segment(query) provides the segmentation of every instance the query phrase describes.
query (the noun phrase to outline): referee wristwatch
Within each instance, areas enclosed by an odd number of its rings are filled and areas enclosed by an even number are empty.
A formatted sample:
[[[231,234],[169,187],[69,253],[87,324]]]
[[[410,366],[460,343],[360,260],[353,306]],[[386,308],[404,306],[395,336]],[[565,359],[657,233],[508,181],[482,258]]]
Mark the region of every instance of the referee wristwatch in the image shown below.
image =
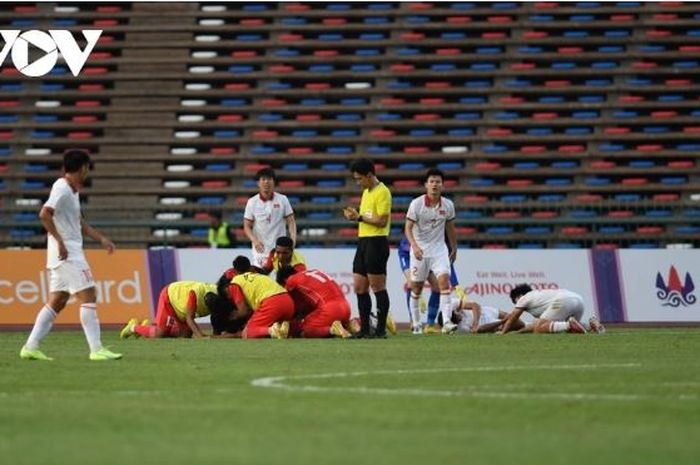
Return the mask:
[[[362,223],[364,221],[362,216],[363,215],[359,214],[357,220],[358,223]]]

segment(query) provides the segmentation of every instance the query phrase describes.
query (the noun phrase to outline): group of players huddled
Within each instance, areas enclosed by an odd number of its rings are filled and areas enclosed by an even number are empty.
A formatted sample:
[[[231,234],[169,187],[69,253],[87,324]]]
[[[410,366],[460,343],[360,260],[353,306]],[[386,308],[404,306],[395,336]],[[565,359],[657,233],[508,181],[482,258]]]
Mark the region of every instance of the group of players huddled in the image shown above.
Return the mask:
[[[210,315],[213,337],[270,338],[304,337],[309,338],[385,338],[387,331],[396,334],[396,327],[389,313],[389,298],[386,289],[386,266],[389,255],[388,237],[391,219],[391,192],[376,176],[374,164],[365,158],[352,163],[351,173],[363,192],[359,208],[348,207],[343,210],[345,218],[358,224],[358,244],[353,264],[353,283],[358,305],[359,318],[352,319],[350,306],[338,283],[324,271],[307,267],[303,256],[295,249],[296,231],[293,209],[287,197],[275,191],[276,174],[268,167],[255,174],[259,192],[248,200],[244,215],[244,231],[252,246],[252,260],[239,254],[215,285],[187,280],[174,282],[164,287],[161,293],[154,322],[130,320],[121,332],[121,337],[205,337],[195,318]],[[457,253],[454,203],[442,195],[444,176],[440,170],[432,168],[424,176],[425,193],[412,201],[406,214],[405,237],[399,246],[399,260],[406,279],[407,306],[413,334],[433,333],[532,332],[543,333],[603,331],[602,325],[593,317],[585,325],[580,322],[584,309],[582,296],[567,290],[533,290],[527,283],[515,287],[509,296],[516,307],[509,313],[470,301],[459,286],[453,264]],[[433,292],[428,305],[422,304],[422,292],[427,281]],[[523,312],[529,312],[535,320],[527,325],[520,318]],[[427,325],[423,325],[421,311],[428,308]],[[375,296],[376,311],[372,312],[370,289]]]

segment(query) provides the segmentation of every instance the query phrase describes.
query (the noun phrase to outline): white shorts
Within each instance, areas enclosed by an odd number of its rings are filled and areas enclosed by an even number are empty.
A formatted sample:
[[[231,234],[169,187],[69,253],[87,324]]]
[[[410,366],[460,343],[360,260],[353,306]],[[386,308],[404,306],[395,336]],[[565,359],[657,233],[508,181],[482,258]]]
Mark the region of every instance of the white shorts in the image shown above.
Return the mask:
[[[252,252],[252,257],[251,264],[259,268],[263,268],[266,263],[269,256],[271,250],[267,250],[262,253],[258,253],[253,247]]]
[[[49,270],[50,277],[49,282],[49,292],[67,292],[71,295],[91,287],[95,287],[95,283],[89,266],[86,262],[80,261],[64,261],[56,268]]]
[[[439,255],[430,257],[425,257],[421,260],[416,259],[413,253],[410,254],[410,277],[413,282],[422,282],[426,281],[430,272],[432,271],[436,277],[437,277],[443,274],[450,274],[450,262],[446,246],[445,251]]]
[[[584,304],[582,298],[574,296],[557,299],[538,317],[541,319],[545,319],[551,321],[565,321],[572,316],[580,321],[584,311]]]

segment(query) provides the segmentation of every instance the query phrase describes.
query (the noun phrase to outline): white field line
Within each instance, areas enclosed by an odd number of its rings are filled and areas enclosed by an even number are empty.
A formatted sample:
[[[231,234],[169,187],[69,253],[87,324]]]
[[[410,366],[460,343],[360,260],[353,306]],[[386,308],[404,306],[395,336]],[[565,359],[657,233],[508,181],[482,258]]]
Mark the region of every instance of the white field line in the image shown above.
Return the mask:
[[[695,401],[699,398],[696,394],[669,395],[659,396],[640,394],[595,393],[577,392],[519,392],[497,391],[501,389],[531,387],[532,385],[511,384],[498,386],[474,386],[458,389],[389,388],[379,388],[363,386],[351,387],[330,387],[311,384],[293,385],[288,381],[340,378],[349,378],[376,375],[399,374],[418,374],[452,372],[482,372],[552,370],[578,370],[619,369],[641,367],[640,363],[618,364],[545,365],[527,366],[495,366],[416,369],[346,372],[256,378],[250,384],[255,387],[284,390],[291,392],[336,393],[421,396],[430,397],[434,396],[451,397],[472,397],[502,399],[541,400],[576,400],[580,401],[593,400],[626,401],[659,400],[684,400]]]

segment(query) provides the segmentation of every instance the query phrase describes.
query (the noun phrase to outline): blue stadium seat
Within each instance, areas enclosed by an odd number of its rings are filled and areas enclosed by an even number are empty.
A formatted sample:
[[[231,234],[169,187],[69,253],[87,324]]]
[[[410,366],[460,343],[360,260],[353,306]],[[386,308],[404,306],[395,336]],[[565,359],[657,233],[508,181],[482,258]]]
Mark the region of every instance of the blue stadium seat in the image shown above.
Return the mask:
[[[225,197],[221,196],[202,196],[204,197],[199,197],[197,200],[197,204],[204,205],[220,205],[225,203]]]
[[[550,226],[526,226],[523,230],[524,234],[540,235],[551,234],[552,231]]]
[[[316,186],[326,188],[331,188],[342,187],[346,184],[344,180],[332,179],[334,180],[320,180],[316,182]]]

